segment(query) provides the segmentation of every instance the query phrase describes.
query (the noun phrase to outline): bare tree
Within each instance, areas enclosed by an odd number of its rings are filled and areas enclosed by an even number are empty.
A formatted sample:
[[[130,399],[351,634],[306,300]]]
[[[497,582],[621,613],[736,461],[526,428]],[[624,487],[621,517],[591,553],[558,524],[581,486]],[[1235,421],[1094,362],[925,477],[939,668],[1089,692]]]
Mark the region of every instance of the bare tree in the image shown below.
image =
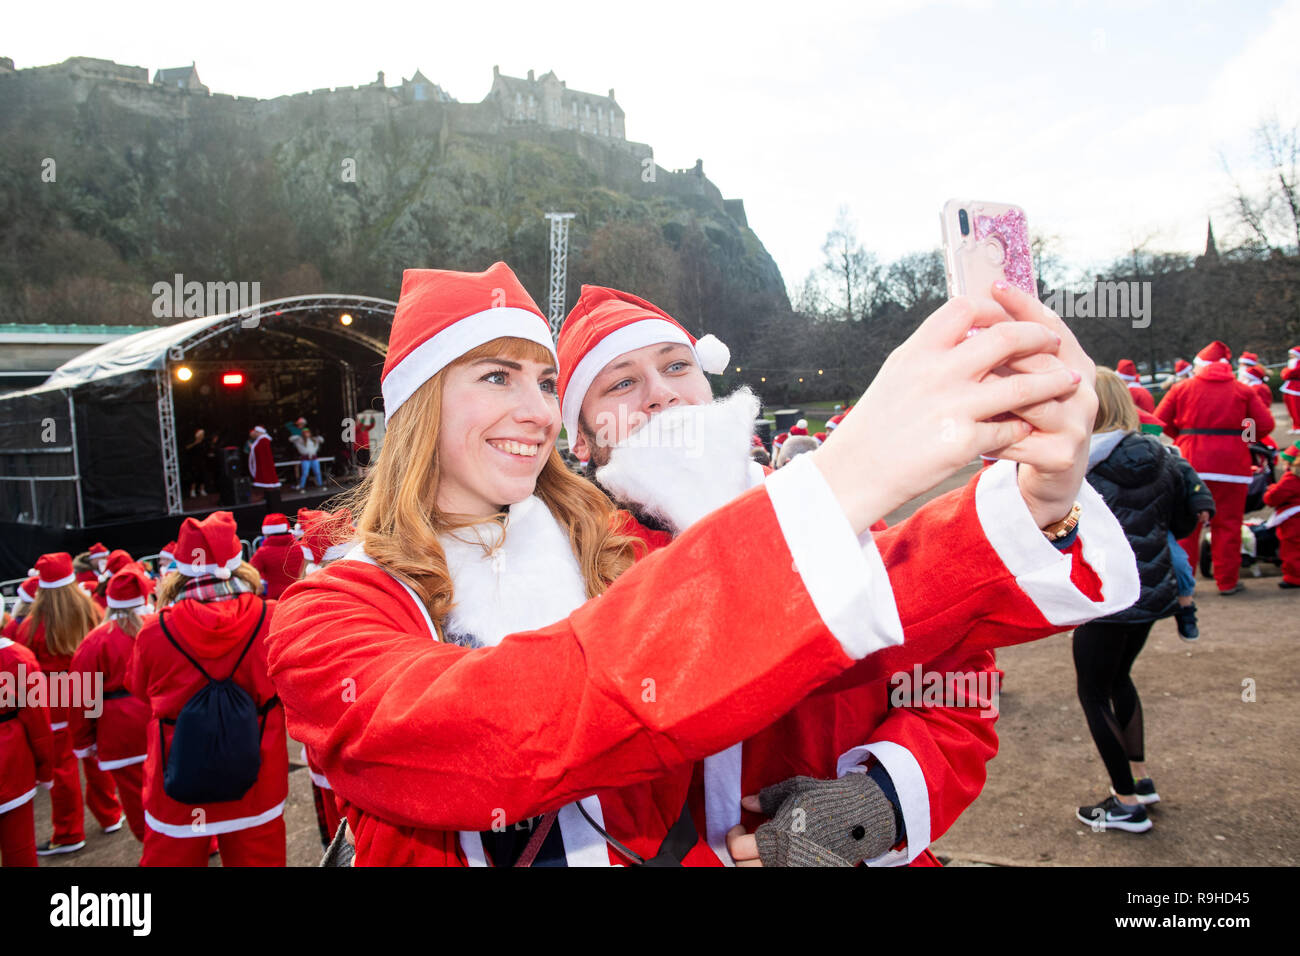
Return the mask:
[[[1220,156],[1224,169],[1233,180],[1235,193],[1232,199],[1232,208],[1238,220],[1250,236],[1249,245],[1261,252],[1272,254],[1300,251],[1300,131],[1294,123],[1289,129],[1283,129],[1277,118],[1273,117],[1259,125],[1254,132],[1255,145],[1254,158],[1265,173],[1261,192],[1255,193],[1248,190],[1233,176],[1225,158]]]

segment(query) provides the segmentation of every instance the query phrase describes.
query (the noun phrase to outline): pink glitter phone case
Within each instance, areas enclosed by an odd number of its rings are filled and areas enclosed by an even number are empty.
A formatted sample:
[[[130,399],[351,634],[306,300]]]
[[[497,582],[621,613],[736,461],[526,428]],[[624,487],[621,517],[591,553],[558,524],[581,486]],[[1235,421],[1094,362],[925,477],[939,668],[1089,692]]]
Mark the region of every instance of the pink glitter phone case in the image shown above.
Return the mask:
[[[941,217],[944,242],[945,264],[950,297],[967,294],[989,298],[991,285],[1000,278],[1032,295],[1037,293],[1025,211],[1012,204],[952,199],[945,204]]]

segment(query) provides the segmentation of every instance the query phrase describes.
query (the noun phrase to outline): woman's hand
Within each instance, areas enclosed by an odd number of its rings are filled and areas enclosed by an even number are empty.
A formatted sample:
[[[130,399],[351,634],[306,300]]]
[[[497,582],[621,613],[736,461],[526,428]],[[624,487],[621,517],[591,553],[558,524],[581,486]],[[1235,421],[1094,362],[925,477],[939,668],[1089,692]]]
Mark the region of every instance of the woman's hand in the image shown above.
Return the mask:
[[[1014,321],[1004,304],[1029,318],[1027,304],[1003,293],[1000,302],[959,296],[936,310],[888,358],[864,395],[820,449],[810,454],[858,534],[907,501],[937,485],[982,453],[991,452],[1060,469],[1074,438],[1028,443],[1036,421],[1053,428],[1070,416],[1049,409],[1048,403],[1073,397],[1084,376],[1055,358],[1066,337],[1048,324],[1043,307],[1027,295],[1039,313],[1031,320]],[[1060,482],[1056,471],[1047,471],[1050,481],[1030,487],[1048,501],[1054,501]],[[1072,359],[1078,345],[1070,335]],[[1090,401],[1095,416],[1095,394]]]

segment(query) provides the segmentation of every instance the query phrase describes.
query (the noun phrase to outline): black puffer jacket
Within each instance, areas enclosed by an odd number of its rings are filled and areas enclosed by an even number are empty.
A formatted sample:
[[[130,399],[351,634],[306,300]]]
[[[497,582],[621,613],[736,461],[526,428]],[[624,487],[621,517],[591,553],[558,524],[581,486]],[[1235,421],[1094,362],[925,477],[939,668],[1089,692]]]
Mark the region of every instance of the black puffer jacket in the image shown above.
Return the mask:
[[[1139,599],[1133,606],[1101,620],[1118,623],[1133,623],[1158,619],[1172,614],[1177,604],[1177,584],[1172,565],[1167,532],[1172,531],[1177,538],[1190,534],[1196,523],[1194,487],[1188,485],[1190,468],[1154,438],[1130,432],[1122,438],[1107,458],[1090,468],[1086,478],[1103,498],[1123,528],[1137,560],[1141,587]],[[1204,484],[1198,480],[1193,483],[1204,490]]]

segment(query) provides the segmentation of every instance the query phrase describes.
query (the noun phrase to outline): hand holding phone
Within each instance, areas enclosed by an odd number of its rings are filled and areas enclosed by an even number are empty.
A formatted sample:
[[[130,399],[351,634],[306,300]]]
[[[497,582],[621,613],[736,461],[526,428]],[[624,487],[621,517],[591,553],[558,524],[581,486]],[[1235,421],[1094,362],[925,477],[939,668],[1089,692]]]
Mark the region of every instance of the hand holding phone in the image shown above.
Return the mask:
[[[993,282],[1001,280],[1032,295],[1037,294],[1026,216],[1022,208],[1012,204],[981,201],[951,199],[945,205],[941,214],[945,267],[950,298],[966,294],[990,299]]]

